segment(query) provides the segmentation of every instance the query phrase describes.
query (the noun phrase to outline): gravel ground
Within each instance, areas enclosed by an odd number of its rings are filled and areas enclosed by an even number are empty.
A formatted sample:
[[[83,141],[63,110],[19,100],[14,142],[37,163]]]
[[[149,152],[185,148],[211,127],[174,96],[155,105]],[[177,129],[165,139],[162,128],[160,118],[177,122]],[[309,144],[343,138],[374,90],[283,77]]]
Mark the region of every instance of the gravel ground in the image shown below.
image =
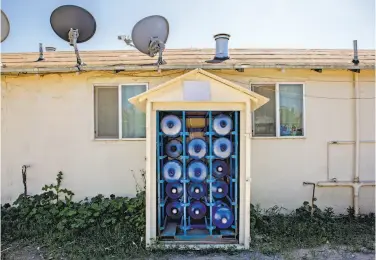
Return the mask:
[[[342,259],[363,260],[371,260],[375,259],[375,253],[370,251],[356,252],[352,252],[339,248],[321,247],[323,248],[307,249],[300,249],[273,256],[269,256],[256,252],[232,252],[228,254],[223,253],[203,255],[196,252],[172,253],[174,254],[159,255],[139,258],[139,259],[152,260],[156,259],[177,260],[185,259],[206,260],[240,260],[245,259],[249,260],[253,259],[262,260],[279,260],[300,259],[304,260],[312,259],[323,260],[329,259],[338,260]],[[37,247],[28,246],[20,248],[16,246],[12,246],[11,248],[2,248],[1,259],[23,260],[27,260],[31,259],[36,260],[41,260],[54,259],[47,256],[49,253]],[[117,259],[115,258],[105,258],[108,259]]]
[[[297,250],[280,255],[272,256],[267,256],[259,253],[251,252],[230,255],[226,254],[219,254],[202,256],[198,256],[193,254],[185,255],[179,255],[179,254],[168,256],[164,258],[150,258],[153,259],[162,259],[175,260],[184,259],[207,260],[233,260],[246,259],[269,260],[276,259],[280,260],[297,259],[315,259],[319,260],[330,259],[336,260],[345,259],[370,260],[375,258],[374,253],[354,253],[342,251],[332,250],[322,250],[315,249],[311,250]]]

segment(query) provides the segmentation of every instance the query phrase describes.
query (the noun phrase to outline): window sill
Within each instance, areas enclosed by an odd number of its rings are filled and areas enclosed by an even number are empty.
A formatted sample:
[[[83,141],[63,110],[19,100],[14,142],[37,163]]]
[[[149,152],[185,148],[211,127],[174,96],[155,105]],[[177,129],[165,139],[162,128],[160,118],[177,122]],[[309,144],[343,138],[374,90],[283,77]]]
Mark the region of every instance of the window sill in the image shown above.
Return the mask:
[[[114,139],[110,138],[94,138],[93,141],[115,141],[113,142],[118,141],[146,141],[146,138],[126,138],[118,139],[112,138]]]
[[[252,139],[267,139],[265,140],[272,139],[305,139],[308,137],[304,136],[288,136],[272,137],[263,137],[259,136],[259,137],[252,136]]]

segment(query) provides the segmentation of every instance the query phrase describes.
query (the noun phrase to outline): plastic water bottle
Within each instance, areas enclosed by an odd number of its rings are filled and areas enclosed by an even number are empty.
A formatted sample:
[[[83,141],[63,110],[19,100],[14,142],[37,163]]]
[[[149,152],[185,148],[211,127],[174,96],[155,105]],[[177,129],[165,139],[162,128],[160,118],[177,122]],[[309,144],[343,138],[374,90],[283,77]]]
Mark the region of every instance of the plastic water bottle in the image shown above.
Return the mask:
[[[181,121],[177,116],[173,115],[168,115],[162,118],[160,125],[161,131],[166,135],[171,137],[175,137],[179,135],[181,131],[182,125]]]
[[[223,114],[219,114],[221,115],[216,116],[213,120],[212,128],[216,134],[221,136],[228,135],[231,131],[233,126],[233,122],[231,118],[227,115]]]

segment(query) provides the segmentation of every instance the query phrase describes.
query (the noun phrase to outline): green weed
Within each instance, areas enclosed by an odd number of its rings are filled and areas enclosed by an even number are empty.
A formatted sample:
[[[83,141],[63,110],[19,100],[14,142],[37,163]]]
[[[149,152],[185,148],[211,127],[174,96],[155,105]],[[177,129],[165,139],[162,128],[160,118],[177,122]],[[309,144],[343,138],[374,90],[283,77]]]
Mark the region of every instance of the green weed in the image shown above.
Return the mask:
[[[137,195],[132,198],[115,196],[105,197],[100,194],[92,198],[77,202],[72,201],[74,193],[62,187],[63,173],[59,172],[55,183],[42,187],[43,193],[31,196],[20,195],[13,205],[7,204],[1,206],[1,236],[3,249],[15,242],[25,245],[34,245],[42,247],[49,257],[54,257],[72,259],[107,259],[111,257],[118,259],[134,259],[152,254],[156,256],[176,252],[176,250],[145,249],[145,187],[138,188]],[[335,246],[345,246],[358,252],[363,247],[370,250],[375,250],[375,216],[372,214],[355,217],[353,209],[349,208],[347,214],[336,216],[331,208],[320,210],[314,204],[314,215],[311,215],[311,207],[308,202],[304,202],[302,206],[289,214],[282,214],[282,208],[276,206],[267,210],[263,210],[258,206],[251,205],[251,249],[266,254],[286,253],[290,250],[300,248],[312,248],[324,245]],[[224,251],[219,249],[206,249],[195,253],[204,254],[219,253]],[[226,250],[231,253],[235,250]]]

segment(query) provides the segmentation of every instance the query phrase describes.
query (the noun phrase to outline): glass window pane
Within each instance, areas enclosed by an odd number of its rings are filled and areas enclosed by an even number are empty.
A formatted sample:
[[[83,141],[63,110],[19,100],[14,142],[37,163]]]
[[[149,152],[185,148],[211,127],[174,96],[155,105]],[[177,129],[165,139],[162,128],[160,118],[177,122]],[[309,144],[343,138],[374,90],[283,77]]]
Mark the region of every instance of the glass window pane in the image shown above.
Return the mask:
[[[95,87],[95,115],[96,137],[103,138],[118,138],[119,135],[118,132],[119,127],[118,122],[118,87]]]
[[[304,131],[303,126],[303,86],[300,84],[280,84],[279,87],[279,93],[280,115],[280,136],[302,136]]]
[[[128,99],[132,97],[142,93],[146,91],[146,85],[123,85],[122,88],[122,138],[146,138],[146,117],[145,113],[139,110],[130,103],[129,104]]]
[[[275,85],[252,85],[252,90],[257,93],[261,95],[270,99],[266,104],[254,111],[254,118],[253,116],[254,123],[253,136],[276,136],[276,110],[275,89]]]

